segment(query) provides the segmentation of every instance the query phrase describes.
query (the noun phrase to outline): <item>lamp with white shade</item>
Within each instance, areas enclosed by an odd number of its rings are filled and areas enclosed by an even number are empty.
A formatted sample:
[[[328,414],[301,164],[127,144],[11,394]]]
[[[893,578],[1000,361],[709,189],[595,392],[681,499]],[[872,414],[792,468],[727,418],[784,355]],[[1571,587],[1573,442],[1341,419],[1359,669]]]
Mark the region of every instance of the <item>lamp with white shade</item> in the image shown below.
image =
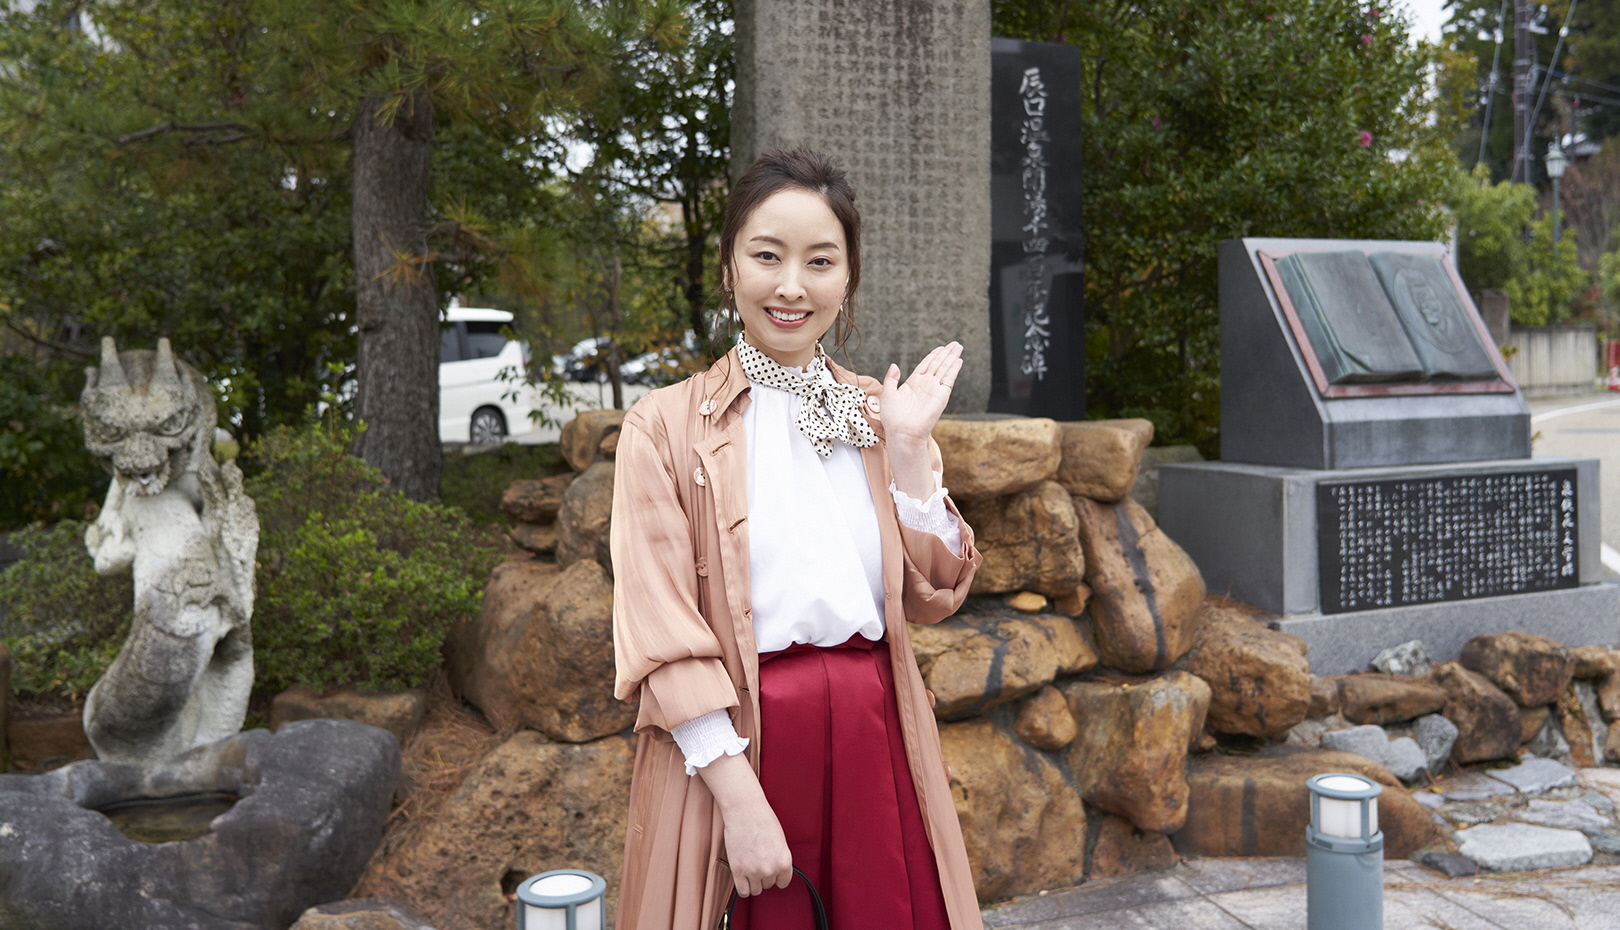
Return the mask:
[[[1307,930],[1383,930],[1383,836],[1378,827],[1377,799],[1383,786],[1360,775],[1332,773],[1317,775],[1307,780],[1311,806],[1311,821],[1307,829]]]
[[[517,889],[518,908],[517,915],[517,930],[605,930],[605,912],[603,898],[606,888],[605,879],[591,872],[574,869],[558,869],[539,874],[521,883]]]

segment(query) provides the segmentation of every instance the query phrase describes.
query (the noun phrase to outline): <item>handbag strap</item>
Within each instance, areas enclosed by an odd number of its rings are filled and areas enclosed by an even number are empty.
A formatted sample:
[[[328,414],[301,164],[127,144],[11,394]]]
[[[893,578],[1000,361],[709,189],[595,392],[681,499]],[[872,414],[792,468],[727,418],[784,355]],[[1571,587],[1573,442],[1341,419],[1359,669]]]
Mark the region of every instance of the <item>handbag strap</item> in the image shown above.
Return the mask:
[[[830,930],[823,903],[815,886],[805,874],[795,866],[792,873],[803,882],[809,895],[816,930]],[[731,930],[733,912],[739,899],[737,892],[733,889],[724,915],[720,925],[721,930]]]

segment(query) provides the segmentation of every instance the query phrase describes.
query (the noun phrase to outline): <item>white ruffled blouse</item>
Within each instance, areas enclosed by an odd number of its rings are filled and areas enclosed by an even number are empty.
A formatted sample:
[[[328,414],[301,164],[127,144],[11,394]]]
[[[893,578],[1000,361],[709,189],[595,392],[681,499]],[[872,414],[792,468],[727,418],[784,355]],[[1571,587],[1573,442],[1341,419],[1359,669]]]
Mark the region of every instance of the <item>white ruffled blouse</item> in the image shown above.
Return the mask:
[[[834,442],[831,456],[823,458],[796,425],[801,396],[750,380],[751,401],[742,414],[747,447],[751,594],[756,647],[762,655],[800,643],[833,647],[858,634],[874,642],[883,638],[885,597],[881,574],[882,555],[876,512],[860,450],[844,442]],[[737,735],[726,710],[717,710],[676,726],[671,733],[684,754],[688,776],[720,756],[741,754],[748,742]],[[935,534],[954,551],[961,551],[960,524],[944,503],[947,492],[935,472],[936,491],[924,502],[889,486],[899,520],[908,527]],[[802,377],[835,380],[819,358],[804,370],[789,369]]]

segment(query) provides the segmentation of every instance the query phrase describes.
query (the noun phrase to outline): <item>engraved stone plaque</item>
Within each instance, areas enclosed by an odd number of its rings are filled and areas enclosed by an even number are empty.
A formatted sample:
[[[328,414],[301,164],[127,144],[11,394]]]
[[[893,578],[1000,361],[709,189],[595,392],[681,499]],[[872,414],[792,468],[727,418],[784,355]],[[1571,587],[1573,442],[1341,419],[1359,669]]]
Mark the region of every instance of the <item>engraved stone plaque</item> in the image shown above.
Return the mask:
[[[1457,293],[1457,286],[1438,256],[1395,252],[1379,252],[1367,257],[1386,291],[1420,361],[1425,379],[1490,379],[1498,376],[1494,361],[1482,342],[1475,321]]]
[[[1329,384],[1376,383],[1419,380],[1424,371],[1380,282],[1362,251],[1335,252],[1300,252],[1277,259],[1275,266]]]
[[[1317,487],[1317,505],[1320,608],[1326,614],[1569,588],[1578,586],[1577,472],[1573,468],[1358,482],[1323,483]]]
[[[1085,419],[1083,283],[1081,277],[1081,74],[1079,50],[1071,44],[1030,42],[992,38],[990,166],[992,223],[990,329],[992,350],[990,411],[1068,420]]]

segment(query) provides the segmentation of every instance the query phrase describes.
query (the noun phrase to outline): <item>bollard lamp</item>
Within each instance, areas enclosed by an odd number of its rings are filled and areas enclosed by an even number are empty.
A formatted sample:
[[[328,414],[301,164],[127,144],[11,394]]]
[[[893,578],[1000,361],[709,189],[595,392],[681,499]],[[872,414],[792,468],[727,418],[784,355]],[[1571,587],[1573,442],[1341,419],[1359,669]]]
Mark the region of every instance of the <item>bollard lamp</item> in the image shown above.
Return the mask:
[[[603,902],[606,885],[604,878],[588,871],[573,869],[560,869],[542,873],[524,881],[517,888],[518,907],[517,916],[517,930],[605,930],[605,913]]]
[[[1381,784],[1359,775],[1330,772],[1307,779],[1311,808],[1311,820],[1307,830],[1307,930],[1383,930],[1383,835],[1378,828],[1377,798],[1383,791]]]

